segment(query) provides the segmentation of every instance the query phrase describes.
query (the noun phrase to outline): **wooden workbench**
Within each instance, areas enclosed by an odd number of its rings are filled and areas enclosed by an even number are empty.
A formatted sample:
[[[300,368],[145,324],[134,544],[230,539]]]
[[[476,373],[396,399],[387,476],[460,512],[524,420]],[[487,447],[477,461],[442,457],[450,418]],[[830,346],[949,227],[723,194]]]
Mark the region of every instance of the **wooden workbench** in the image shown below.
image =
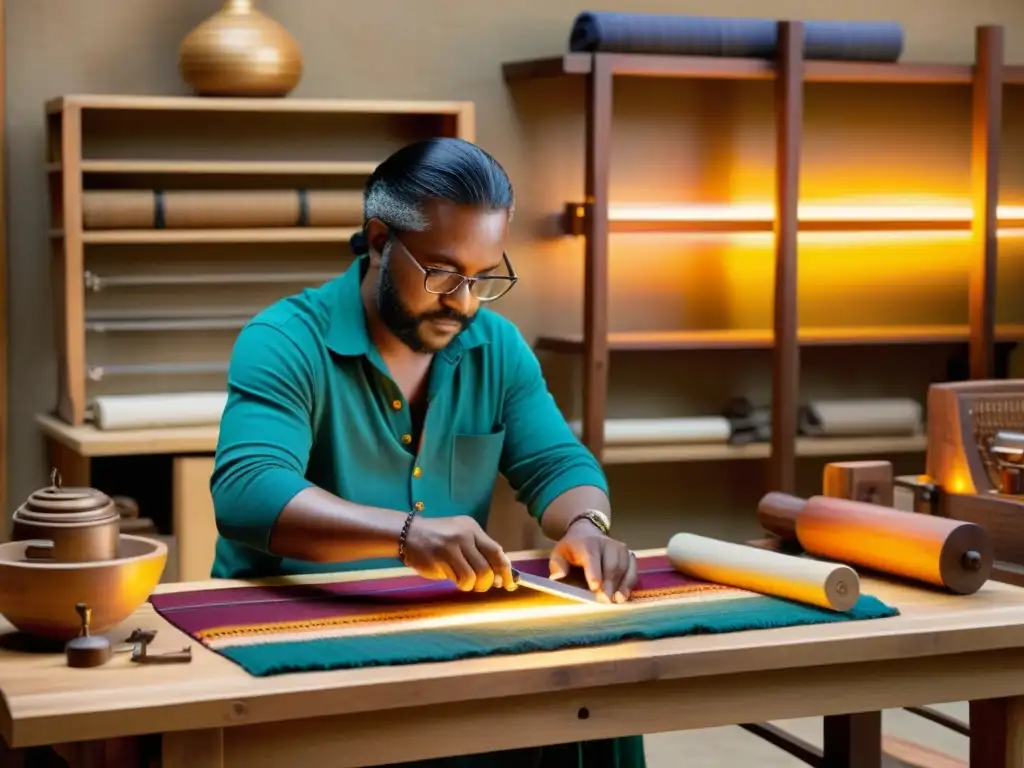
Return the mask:
[[[122,655],[98,669],[72,670],[61,656],[0,649],[0,734],[11,748],[159,734],[163,768],[234,766],[280,768],[282,761],[296,765],[364,766],[457,753],[469,753],[554,742],[866,711],[970,699],[986,718],[973,726],[972,768],[1024,766],[1024,589],[992,581],[974,596],[957,597],[863,577],[863,590],[899,608],[903,615],[890,619],[627,643],[596,648],[397,667],[293,674],[258,679],[169,626],[146,603],[111,638],[118,642],[135,627],[158,629],[152,652],[175,650],[191,642],[194,656],[190,665],[138,666]],[[64,755],[87,754],[97,746],[61,747]],[[196,588],[194,584],[161,585],[159,592]],[[312,582],[335,579],[317,575],[298,580]],[[238,582],[208,582],[219,587]]]

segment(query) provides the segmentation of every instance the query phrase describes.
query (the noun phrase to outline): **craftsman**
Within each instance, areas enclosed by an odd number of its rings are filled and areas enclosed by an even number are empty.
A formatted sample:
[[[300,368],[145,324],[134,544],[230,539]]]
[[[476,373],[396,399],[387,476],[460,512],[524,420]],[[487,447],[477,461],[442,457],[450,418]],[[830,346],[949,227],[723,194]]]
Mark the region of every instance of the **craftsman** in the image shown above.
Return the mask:
[[[511,183],[500,165],[482,149],[462,140],[443,138],[415,143],[396,152],[378,167],[364,186],[364,229],[351,241],[358,258],[338,279],[275,303],[255,317],[238,335],[232,358],[211,486],[219,531],[213,577],[238,578],[407,565],[429,579],[450,579],[462,590],[514,589],[508,556],[485,531],[495,481],[502,472],[546,535],[556,541],[549,566],[553,579],[578,566],[600,600],[626,601],[636,580],[635,559],[625,545],[609,536],[610,510],[606,480],[598,462],[575,437],[548,391],[535,355],[512,323],[482,305],[502,297],[517,281],[506,247],[515,205]],[[643,739],[635,737],[429,762],[430,766],[643,766]]]

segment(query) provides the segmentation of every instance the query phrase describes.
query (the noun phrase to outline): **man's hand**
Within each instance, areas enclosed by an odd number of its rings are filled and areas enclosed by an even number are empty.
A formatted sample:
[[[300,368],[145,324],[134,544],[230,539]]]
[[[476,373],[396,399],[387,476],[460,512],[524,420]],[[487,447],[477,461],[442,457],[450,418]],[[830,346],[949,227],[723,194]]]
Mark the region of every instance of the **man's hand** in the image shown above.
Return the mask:
[[[467,515],[448,518],[435,518],[415,517],[409,528],[405,545],[406,563],[425,578],[440,580],[447,578],[454,582],[460,590],[483,592],[497,586],[511,591],[517,588],[512,578],[511,563],[498,543],[489,537],[474,519]]]
[[[582,567],[589,588],[597,594],[599,600],[624,604],[637,580],[636,559],[624,544],[605,535],[586,519],[572,524],[552,551],[549,566],[551,579],[560,579],[568,574],[571,566]]]

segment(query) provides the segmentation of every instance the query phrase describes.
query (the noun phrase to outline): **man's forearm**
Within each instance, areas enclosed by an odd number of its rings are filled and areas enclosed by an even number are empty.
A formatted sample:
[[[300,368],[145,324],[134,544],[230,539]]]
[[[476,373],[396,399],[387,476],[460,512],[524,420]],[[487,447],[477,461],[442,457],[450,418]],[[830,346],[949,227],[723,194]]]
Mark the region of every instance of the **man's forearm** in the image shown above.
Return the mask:
[[[396,556],[399,537],[407,516],[405,512],[354,504],[316,487],[310,487],[296,494],[284,508],[273,526],[270,538],[270,548],[273,555],[315,562],[343,562],[372,558]]]
[[[566,491],[554,499],[543,512],[541,519],[542,530],[547,537],[554,540],[561,539],[574,519],[587,510],[594,509],[602,512],[610,518],[610,501],[604,491],[594,486],[579,486]]]

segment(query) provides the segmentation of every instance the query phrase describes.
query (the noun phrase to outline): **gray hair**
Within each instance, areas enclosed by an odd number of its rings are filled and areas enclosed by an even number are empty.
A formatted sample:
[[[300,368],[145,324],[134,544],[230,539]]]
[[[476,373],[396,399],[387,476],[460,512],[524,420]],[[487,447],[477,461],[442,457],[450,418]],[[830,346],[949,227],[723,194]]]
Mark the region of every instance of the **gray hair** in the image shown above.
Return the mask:
[[[422,232],[429,228],[429,221],[423,212],[421,203],[411,200],[406,196],[395,194],[386,181],[378,180],[367,185],[364,195],[364,223],[374,217],[400,231]]]
[[[446,200],[457,204],[495,210],[507,210],[511,219],[514,212],[515,198],[511,182],[501,165],[480,147],[461,139],[443,137],[416,142],[400,149],[378,166],[368,180],[364,190],[364,224],[374,217],[399,230],[423,231],[430,225],[423,211],[423,204],[430,199]]]

